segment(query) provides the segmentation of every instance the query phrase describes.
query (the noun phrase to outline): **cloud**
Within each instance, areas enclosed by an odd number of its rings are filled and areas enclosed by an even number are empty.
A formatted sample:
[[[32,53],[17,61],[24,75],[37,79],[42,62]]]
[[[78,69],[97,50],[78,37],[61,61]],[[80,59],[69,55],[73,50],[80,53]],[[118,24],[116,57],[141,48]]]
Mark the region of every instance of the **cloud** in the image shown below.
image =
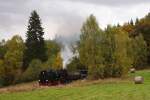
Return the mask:
[[[56,34],[62,35],[67,37],[73,35],[71,34],[79,33],[82,24],[85,20],[89,14],[93,13],[97,18],[101,27],[105,27],[107,23],[108,24],[114,24],[120,22],[126,21],[130,19],[135,16],[140,17],[144,15],[150,5],[149,0],[43,0],[45,1],[37,0],[0,0],[0,35],[1,35],[0,39],[3,38],[9,38],[13,36],[14,34],[18,34],[24,37],[25,37],[25,34],[27,27],[29,17],[32,10],[36,9],[40,16],[41,17],[45,33],[45,37],[48,38],[54,38]],[[129,4],[134,4],[134,5],[129,7]],[[125,6],[115,6],[117,5],[127,5]],[[137,11],[140,10],[141,12]]]
[[[42,24],[45,29],[44,29],[46,34],[45,35],[46,38],[52,38],[56,35],[54,34],[62,34],[66,36],[70,34],[70,33],[74,33],[77,29],[78,30],[81,25],[83,19],[78,13],[74,12],[73,12],[66,7],[67,4],[71,4],[66,2],[61,2],[58,0],[54,0],[48,1],[50,0],[45,0],[44,2],[40,2],[40,0],[15,0],[11,1],[5,0],[0,0],[0,17],[0,34],[8,34],[7,35],[9,37],[0,37],[2,38],[6,38],[10,37],[14,34],[18,33],[22,36],[25,37],[25,33],[27,28],[27,24],[30,14],[31,11],[35,9],[36,9],[40,16],[42,20]]]
[[[69,0],[67,1],[78,2],[87,3],[99,5],[103,5],[112,6],[116,6],[129,5],[134,5],[142,3],[150,3],[150,1],[148,0]]]

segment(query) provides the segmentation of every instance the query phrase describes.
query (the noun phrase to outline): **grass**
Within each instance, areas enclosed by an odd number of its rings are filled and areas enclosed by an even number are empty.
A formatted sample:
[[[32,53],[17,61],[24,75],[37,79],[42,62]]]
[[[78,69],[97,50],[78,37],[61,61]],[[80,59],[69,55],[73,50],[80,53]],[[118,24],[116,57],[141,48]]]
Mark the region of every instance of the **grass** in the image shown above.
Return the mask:
[[[44,88],[46,89],[41,88],[35,89],[35,88],[30,90],[30,91],[17,92],[13,92],[11,91],[8,93],[1,93],[0,96],[0,100],[150,100],[150,70],[142,70],[144,71],[139,71],[134,74],[129,74],[130,77],[133,77],[137,75],[140,75],[144,77],[144,84],[139,84],[135,85],[131,79],[121,80],[123,79],[114,79],[100,80],[92,82],[82,81],[75,82],[71,84],[64,86],[52,87]]]

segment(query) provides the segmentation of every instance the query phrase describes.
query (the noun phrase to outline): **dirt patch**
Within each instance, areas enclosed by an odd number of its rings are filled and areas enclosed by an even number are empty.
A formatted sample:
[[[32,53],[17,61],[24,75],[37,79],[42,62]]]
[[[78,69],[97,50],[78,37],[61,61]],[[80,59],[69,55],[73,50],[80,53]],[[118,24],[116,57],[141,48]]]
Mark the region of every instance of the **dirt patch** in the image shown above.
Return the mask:
[[[27,83],[19,84],[12,86],[11,86],[0,88],[0,93],[4,93],[17,92],[25,91],[29,91],[33,90],[38,89],[40,88],[38,84],[38,82],[30,82],[32,83]]]

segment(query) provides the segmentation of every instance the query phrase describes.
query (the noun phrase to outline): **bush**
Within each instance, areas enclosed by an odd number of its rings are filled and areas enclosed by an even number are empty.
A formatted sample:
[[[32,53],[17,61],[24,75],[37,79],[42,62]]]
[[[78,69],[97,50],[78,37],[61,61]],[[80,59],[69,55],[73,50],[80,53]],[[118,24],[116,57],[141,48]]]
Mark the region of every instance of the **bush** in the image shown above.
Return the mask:
[[[104,65],[95,65],[97,66],[92,66],[88,68],[88,78],[91,79],[97,79],[102,78],[103,80],[104,76]]]
[[[4,61],[2,60],[0,60],[0,86],[5,86],[9,85],[13,83],[15,77],[14,76],[14,75],[11,70],[8,70],[8,69],[4,63]],[[6,72],[6,70],[7,70],[7,71]]]
[[[39,76],[40,71],[42,71],[42,62],[40,60],[36,59],[35,59],[33,60],[32,60],[30,64],[29,65],[29,66],[25,72],[23,74],[20,80],[23,81],[28,82],[26,81],[30,81],[37,80]]]
[[[78,57],[72,57],[74,58],[70,59],[70,61],[67,65],[67,70],[70,72],[75,72],[81,70],[83,70],[88,69],[82,64],[81,63]]]

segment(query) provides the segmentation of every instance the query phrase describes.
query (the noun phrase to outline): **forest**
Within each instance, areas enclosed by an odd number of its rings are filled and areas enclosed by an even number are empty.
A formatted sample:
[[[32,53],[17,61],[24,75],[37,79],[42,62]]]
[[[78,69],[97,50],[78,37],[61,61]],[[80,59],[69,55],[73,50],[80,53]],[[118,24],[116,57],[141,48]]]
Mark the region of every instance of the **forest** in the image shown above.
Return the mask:
[[[122,25],[118,24],[119,25],[109,25],[104,29],[102,29],[97,21],[95,16],[91,14],[84,22],[81,28],[80,39],[70,46],[72,48],[73,56],[65,67],[71,72],[73,72],[82,69],[88,69],[88,79],[94,80],[108,78],[118,78],[126,76],[130,68],[134,68],[138,70],[149,68],[150,62],[150,14],[149,12],[146,16],[140,19],[138,17],[134,22],[132,19],[128,22],[126,22]],[[24,41],[21,36],[15,35],[11,39],[7,40],[1,40],[0,43],[0,87],[19,83],[33,81],[37,80],[39,72],[43,70],[53,69],[56,70],[63,68],[63,60],[61,56],[61,50],[63,49],[63,45],[55,39],[51,40],[47,40],[43,38],[44,33],[44,29],[41,24],[41,20],[40,17],[36,11],[32,11],[29,19],[26,34],[26,38]]]

